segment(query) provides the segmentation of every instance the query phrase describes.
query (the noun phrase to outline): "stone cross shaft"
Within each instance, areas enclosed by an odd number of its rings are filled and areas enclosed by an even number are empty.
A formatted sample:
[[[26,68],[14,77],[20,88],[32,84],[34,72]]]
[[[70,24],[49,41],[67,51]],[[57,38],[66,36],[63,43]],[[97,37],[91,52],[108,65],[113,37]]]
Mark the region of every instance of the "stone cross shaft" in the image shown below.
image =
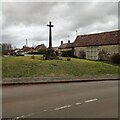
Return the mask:
[[[51,23],[51,22],[50,20],[49,25],[47,25],[49,28],[49,48],[53,47],[52,46],[52,32],[51,28],[54,27]]]

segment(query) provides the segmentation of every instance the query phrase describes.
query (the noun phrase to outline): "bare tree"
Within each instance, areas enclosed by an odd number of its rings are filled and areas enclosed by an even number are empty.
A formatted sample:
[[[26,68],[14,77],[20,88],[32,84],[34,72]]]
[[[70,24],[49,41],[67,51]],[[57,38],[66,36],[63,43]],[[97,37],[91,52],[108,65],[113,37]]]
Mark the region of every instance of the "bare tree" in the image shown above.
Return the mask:
[[[5,55],[9,53],[12,49],[12,45],[9,43],[3,43],[2,46],[2,55]]]

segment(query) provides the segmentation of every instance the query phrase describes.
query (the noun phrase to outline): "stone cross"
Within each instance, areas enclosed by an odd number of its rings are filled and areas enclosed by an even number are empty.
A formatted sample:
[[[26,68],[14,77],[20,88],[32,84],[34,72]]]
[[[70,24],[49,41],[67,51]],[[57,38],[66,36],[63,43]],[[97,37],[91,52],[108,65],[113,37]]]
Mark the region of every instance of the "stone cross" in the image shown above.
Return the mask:
[[[49,25],[47,25],[49,28],[49,48],[52,48],[52,32],[51,27],[55,27],[51,24],[51,20],[49,23]]]

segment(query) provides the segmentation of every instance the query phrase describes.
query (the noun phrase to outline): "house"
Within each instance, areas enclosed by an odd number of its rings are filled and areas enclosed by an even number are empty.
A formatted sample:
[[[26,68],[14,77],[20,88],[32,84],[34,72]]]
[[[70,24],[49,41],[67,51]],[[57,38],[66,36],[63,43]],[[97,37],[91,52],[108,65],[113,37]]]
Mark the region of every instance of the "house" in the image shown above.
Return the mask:
[[[54,51],[58,51],[58,47],[53,47]]]
[[[63,51],[67,51],[75,49],[74,48],[73,43],[70,43],[70,40],[68,40],[68,43],[63,43],[63,41],[61,41],[61,44],[58,48],[58,52],[60,55]]]
[[[26,46],[22,46],[24,47],[20,50],[22,50],[26,53],[32,52],[36,50],[32,47],[29,47],[25,45]]]
[[[35,49],[39,54],[45,54],[47,49],[47,47],[43,44],[36,46]]]
[[[90,59],[95,60],[101,59],[100,58],[99,54],[103,52],[105,54],[106,52],[106,55],[110,57],[111,56],[115,53],[119,53],[120,43],[120,30],[115,30],[117,31],[112,31],[99,33],[91,34],[81,35],[77,36],[75,40],[73,45],[74,47],[74,55],[78,57],[80,57],[81,50],[82,51],[84,51],[86,55],[85,56],[86,59]]]
[[[43,44],[37,46],[36,45],[35,50],[39,51],[40,50],[46,50],[48,48]]]

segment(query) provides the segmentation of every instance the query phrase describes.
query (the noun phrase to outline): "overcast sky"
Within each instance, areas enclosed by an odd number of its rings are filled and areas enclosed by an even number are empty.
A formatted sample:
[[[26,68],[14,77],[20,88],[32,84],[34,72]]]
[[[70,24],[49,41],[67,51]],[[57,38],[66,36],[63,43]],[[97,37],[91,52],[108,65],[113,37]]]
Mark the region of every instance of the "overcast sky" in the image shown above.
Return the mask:
[[[80,35],[94,33],[108,31],[117,30],[118,28],[118,3],[116,2],[4,2],[2,5],[2,11],[0,14],[2,13],[2,41],[5,42],[10,43],[15,47],[21,47],[26,44],[25,43],[25,39],[28,39],[28,46],[33,46],[44,43],[47,47],[48,45],[48,32],[49,28],[47,26],[50,20],[54,26],[52,29],[53,37],[53,46],[59,46],[62,39],[64,43],[68,41],[68,39],[72,42],[75,40],[76,36],[76,29],[77,31],[77,35]]]

